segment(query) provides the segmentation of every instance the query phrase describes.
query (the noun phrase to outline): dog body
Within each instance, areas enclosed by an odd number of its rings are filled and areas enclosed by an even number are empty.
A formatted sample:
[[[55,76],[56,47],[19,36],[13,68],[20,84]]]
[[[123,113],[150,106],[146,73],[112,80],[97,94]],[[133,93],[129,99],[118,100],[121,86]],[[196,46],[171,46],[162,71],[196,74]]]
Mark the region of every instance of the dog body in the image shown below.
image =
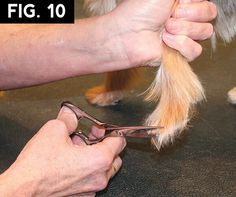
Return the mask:
[[[174,140],[175,136],[181,132],[186,126],[190,118],[192,110],[196,103],[204,99],[204,91],[196,75],[192,72],[191,68],[185,58],[178,52],[168,47],[162,42],[163,48],[162,62],[153,83],[150,87],[147,97],[147,101],[159,101],[159,103],[154,111],[148,118],[146,122],[147,125],[158,126],[164,126],[164,129],[158,131],[154,131],[158,136],[152,140],[156,147],[159,149],[164,145]],[[86,93],[86,96],[89,102],[102,106],[111,105],[115,103],[123,97],[122,93],[132,82],[132,78],[138,74],[138,69],[130,69],[130,70],[115,72],[107,74],[105,84],[101,86],[93,88]],[[217,36],[221,37],[226,42],[230,42],[236,33],[236,0],[212,0],[217,6],[219,15],[215,23],[215,27],[216,33],[213,39],[213,45],[216,45]],[[85,0],[85,7],[91,16],[106,14],[115,8],[123,0]]]
[[[216,46],[216,36],[221,37],[224,41],[224,42],[228,43],[232,41],[236,33],[236,1],[232,0],[226,0],[228,1],[222,0],[211,0],[215,3],[216,3],[218,10],[218,16],[216,20],[215,27],[216,33],[214,37],[213,35],[212,42],[213,43],[212,45],[215,50]],[[235,87],[229,91],[228,94],[228,101],[232,104],[236,105],[236,87]]]
[[[217,36],[221,38],[226,42],[228,43],[231,42],[234,37],[236,33],[236,1],[234,0],[211,0],[217,5],[218,15],[219,16],[217,16],[214,28]]]
[[[90,16],[96,16],[105,14],[113,10],[122,0],[85,0],[84,5],[84,6],[88,12]]]

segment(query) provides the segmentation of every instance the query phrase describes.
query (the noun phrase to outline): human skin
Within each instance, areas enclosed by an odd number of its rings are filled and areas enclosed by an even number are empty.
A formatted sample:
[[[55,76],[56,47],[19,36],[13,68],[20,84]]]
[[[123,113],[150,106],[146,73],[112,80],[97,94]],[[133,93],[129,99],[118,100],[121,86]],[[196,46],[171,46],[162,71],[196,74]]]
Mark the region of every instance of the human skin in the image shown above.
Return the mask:
[[[193,40],[203,40],[210,37],[213,31],[212,25],[208,21],[212,20],[216,15],[216,9],[215,5],[207,1],[192,0],[190,3],[186,1],[178,6],[173,14],[174,18],[170,19],[171,12],[174,0],[153,0],[141,1],[126,0],[113,11],[106,15],[87,19],[78,20],[72,25],[0,25],[0,90],[18,88],[36,85],[81,75],[106,72],[131,68],[146,64],[148,62],[157,62],[161,61],[161,34],[166,44],[180,51],[187,59],[192,60],[201,54],[201,46]],[[164,32],[163,30],[164,25],[166,27]]]
[[[126,142],[124,138],[119,137],[107,138],[98,144],[90,146],[85,145],[79,138],[70,139],[70,134],[77,128],[77,119],[72,111],[65,106],[60,112],[57,118],[46,123],[32,139],[26,145],[16,160],[9,169],[0,176],[0,190],[1,196],[5,196],[9,197],[14,196],[28,197],[33,196],[66,196],[78,194],[76,196],[95,196],[95,193],[103,189],[107,186],[109,179],[114,176],[121,166],[122,162],[118,154],[124,149]],[[95,127],[93,133],[98,137],[98,132],[102,133],[103,132]]]

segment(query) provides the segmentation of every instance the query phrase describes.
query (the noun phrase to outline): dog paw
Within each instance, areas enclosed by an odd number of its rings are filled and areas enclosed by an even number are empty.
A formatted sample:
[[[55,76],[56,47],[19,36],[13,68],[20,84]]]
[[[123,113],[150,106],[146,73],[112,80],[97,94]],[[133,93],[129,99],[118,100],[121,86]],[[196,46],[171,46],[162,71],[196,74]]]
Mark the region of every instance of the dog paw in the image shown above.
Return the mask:
[[[228,101],[232,104],[236,105],[236,87],[235,87],[229,91],[228,94]]]
[[[0,91],[0,97],[3,97],[5,93],[4,91]]]
[[[92,104],[100,106],[105,106],[116,105],[119,101],[123,99],[123,92],[119,90],[115,91],[107,91],[105,87],[103,86],[98,86],[93,88],[92,88],[87,91],[85,95],[86,99]]]

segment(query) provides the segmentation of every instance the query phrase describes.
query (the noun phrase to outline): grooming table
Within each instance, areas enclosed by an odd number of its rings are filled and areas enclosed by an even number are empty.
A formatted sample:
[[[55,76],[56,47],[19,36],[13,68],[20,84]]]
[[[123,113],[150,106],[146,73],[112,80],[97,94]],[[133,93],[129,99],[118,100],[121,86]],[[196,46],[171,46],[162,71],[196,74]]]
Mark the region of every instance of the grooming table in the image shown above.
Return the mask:
[[[236,41],[226,47],[220,43],[216,53],[212,54],[209,43],[204,43],[204,54],[191,65],[200,78],[206,90],[207,100],[200,105],[187,131],[171,146],[159,152],[154,150],[147,139],[128,139],[128,146],[122,154],[123,166],[121,170],[110,183],[107,190],[100,192],[97,196],[106,197],[128,197],[145,196],[149,197],[160,196],[214,196],[225,197],[236,196],[236,108],[227,103],[227,91],[236,85]],[[137,89],[127,92],[127,97],[117,106],[102,108],[89,105],[83,95],[86,89],[100,83],[101,75],[85,76],[36,87],[6,92],[5,96],[0,99],[0,173],[8,168],[15,159],[26,143],[46,121],[56,117],[62,101],[69,100],[78,105],[101,120],[118,125],[140,125],[149,112],[154,109],[155,105],[142,102],[142,96],[136,96],[147,88],[152,79],[154,69],[147,69],[146,78]],[[79,5],[83,1],[77,1]]]

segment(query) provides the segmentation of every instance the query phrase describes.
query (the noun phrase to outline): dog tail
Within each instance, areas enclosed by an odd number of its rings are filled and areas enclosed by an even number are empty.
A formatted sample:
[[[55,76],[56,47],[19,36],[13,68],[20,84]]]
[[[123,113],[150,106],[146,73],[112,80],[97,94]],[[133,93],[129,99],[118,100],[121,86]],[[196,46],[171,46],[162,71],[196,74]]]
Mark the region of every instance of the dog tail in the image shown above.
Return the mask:
[[[163,42],[163,50],[162,63],[158,71],[155,79],[149,89],[148,95],[146,96],[146,100],[151,101],[159,101],[158,105],[154,112],[147,118],[146,123],[147,125],[158,126],[163,126],[164,128],[160,130],[156,131],[157,136],[152,140],[155,146],[159,149],[163,146],[173,141],[177,134],[178,134],[186,127],[192,113],[195,104],[205,98],[204,91],[202,86],[197,76],[193,72],[190,66],[185,58],[177,51],[167,46]]]

